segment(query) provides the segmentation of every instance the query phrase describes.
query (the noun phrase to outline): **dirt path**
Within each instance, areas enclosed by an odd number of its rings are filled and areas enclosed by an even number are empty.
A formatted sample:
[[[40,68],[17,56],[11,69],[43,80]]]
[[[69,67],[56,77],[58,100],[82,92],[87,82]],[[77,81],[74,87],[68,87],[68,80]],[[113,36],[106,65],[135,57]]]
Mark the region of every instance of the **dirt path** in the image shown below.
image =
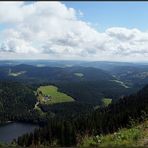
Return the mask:
[[[37,101],[34,107],[35,108],[37,108],[38,107],[39,101]]]

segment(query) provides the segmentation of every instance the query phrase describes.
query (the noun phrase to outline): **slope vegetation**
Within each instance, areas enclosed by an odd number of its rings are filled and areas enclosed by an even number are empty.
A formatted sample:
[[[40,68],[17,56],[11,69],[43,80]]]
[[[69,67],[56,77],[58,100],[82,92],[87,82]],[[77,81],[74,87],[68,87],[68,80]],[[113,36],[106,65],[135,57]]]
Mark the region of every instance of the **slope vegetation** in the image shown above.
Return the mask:
[[[87,134],[82,140],[80,144],[79,142],[79,147],[88,147],[92,146],[107,147],[124,146],[134,146],[132,147],[139,146],[148,146],[148,120],[138,125],[134,125],[134,126],[130,128],[125,128],[119,130],[119,131],[112,133],[114,134],[102,135],[98,135],[91,137],[90,138]]]

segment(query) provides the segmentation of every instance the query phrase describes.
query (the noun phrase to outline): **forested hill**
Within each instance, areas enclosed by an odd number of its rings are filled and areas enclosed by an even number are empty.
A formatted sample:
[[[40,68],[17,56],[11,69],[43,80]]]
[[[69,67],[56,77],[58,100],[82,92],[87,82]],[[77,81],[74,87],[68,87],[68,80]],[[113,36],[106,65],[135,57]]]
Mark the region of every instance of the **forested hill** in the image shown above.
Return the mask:
[[[129,87],[124,84],[125,83],[117,80],[117,79],[107,72],[103,70],[91,67],[84,67],[78,66],[61,68],[59,67],[39,67],[30,65],[20,64],[21,65],[11,66],[1,66],[0,71],[0,79],[11,80],[20,82],[26,84],[35,85],[33,84],[43,85],[43,83],[46,83],[46,85],[52,84],[56,86],[63,92],[71,96],[76,100],[79,102],[97,105],[99,104],[100,105],[103,98],[107,97],[112,99],[113,101],[118,99],[119,98],[124,95],[130,94],[135,91],[135,89]]]
[[[61,81],[59,82],[68,81],[87,81],[106,80],[110,80],[114,79],[111,75],[104,71],[103,70],[90,67],[83,67],[79,66],[75,67],[68,67],[64,68],[56,67],[39,67],[30,65],[20,64],[21,65],[11,66],[4,66],[0,68],[0,73],[1,79],[6,78],[18,80],[23,79],[28,81],[33,80],[38,80],[38,82],[56,82]]]
[[[118,103],[109,105],[108,107],[100,109],[98,109],[89,115],[87,116],[80,116],[72,120],[62,120],[58,119],[50,120],[47,126],[38,130],[35,130],[35,132],[30,134],[27,134],[21,137],[19,137],[17,143],[22,146],[38,145],[57,146],[73,146],[77,145],[84,136],[89,135],[98,135],[103,134],[112,133],[116,131],[120,128],[130,126],[131,123],[136,122],[142,122],[143,120],[148,118],[148,85],[141,90],[137,93],[123,98]]]
[[[2,122],[10,120],[23,120],[23,119],[27,121],[28,120],[32,113],[32,111],[36,102],[36,98],[33,91],[28,87],[22,84],[16,82],[0,81],[0,122]]]

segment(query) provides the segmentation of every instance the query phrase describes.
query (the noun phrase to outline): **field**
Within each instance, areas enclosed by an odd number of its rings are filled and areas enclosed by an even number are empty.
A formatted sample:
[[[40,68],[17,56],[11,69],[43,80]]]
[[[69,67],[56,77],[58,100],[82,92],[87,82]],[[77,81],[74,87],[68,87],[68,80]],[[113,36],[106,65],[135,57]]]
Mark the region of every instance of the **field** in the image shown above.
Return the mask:
[[[58,91],[58,88],[55,86],[50,85],[48,86],[40,86],[37,91],[38,95],[38,100],[39,98],[40,103],[52,104],[66,102],[70,102],[75,100],[70,96],[69,96],[66,94]]]
[[[9,75],[10,76],[16,77],[25,73],[27,72],[25,71],[22,71],[18,72],[10,72]]]
[[[102,105],[106,107],[106,105],[107,107],[110,103],[111,105],[112,99],[108,98],[103,98],[102,101]]]
[[[74,73],[75,76],[82,77],[85,75],[81,73]]]

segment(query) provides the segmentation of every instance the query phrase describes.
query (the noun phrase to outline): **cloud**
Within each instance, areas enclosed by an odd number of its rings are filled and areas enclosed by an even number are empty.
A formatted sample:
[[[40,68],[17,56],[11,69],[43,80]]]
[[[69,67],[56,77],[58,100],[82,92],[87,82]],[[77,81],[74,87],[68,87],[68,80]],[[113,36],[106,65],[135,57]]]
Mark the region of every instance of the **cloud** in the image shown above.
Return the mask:
[[[118,27],[116,28],[110,28],[106,30],[106,32],[112,39],[115,45],[112,45],[116,48],[115,49],[114,53],[120,55],[118,54],[125,56],[125,55],[128,56],[134,55],[132,56],[139,54],[139,55],[148,54],[148,32],[141,32],[140,30],[136,29],[119,28]]]
[[[8,25],[11,26],[5,29],[1,30],[0,35],[0,50],[1,58],[7,58],[6,53],[11,53],[10,55],[17,58],[24,54],[24,57],[35,58],[33,57],[40,58],[74,59],[101,60],[125,60],[127,59],[134,60],[146,58],[148,55],[148,32],[143,32],[135,28],[131,29],[118,27],[107,28],[104,32],[99,32],[95,29],[91,27],[90,22],[86,22],[81,20],[81,16],[85,17],[85,14],[79,10],[74,10],[76,9],[66,7],[66,5],[60,2],[36,2],[27,4],[27,6],[25,2],[1,2],[0,9],[0,25]]]

